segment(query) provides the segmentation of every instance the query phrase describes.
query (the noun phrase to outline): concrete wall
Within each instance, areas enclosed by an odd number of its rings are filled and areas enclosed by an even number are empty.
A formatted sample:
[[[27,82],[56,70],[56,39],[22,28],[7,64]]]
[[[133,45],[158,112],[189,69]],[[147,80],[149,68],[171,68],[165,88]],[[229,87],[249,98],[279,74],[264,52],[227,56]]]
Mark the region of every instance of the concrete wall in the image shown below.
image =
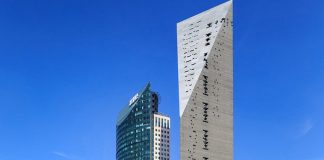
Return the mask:
[[[180,115],[181,119],[181,160],[203,160],[207,159],[212,160],[233,160],[233,59],[232,36],[232,0],[222,4],[177,24],[178,58]]]

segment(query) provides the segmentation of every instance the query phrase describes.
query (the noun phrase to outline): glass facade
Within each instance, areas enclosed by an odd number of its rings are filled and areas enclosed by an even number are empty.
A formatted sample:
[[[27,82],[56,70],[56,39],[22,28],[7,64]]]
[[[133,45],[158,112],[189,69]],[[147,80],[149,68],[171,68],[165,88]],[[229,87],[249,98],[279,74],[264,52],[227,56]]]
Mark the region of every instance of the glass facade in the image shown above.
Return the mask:
[[[131,99],[129,103],[121,112],[118,118],[116,128],[116,160],[152,160],[153,136],[153,120],[153,114],[158,111],[158,97],[156,93],[150,90],[150,84],[148,84],[141,92],[137,94]]]

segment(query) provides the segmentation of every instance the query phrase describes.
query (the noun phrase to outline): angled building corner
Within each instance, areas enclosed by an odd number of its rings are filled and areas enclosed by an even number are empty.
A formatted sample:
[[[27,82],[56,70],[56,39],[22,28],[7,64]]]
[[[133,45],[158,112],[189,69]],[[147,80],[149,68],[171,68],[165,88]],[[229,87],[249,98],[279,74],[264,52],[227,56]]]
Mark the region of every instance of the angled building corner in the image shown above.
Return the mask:
[[[180,142],[181,160],[192,160],[196,159],[209,160],[233,160],[233,40],[232,1],[228,1],[204,12],[178,23],[177,28],[178,60],[179,95],[180,115]]]
[[[127,104],[122,110],[119,114],[116,124],[116,160],[131,160],[135,159],[142,160],[147,160],[170,159],[170,125],[171,127],[170,117],[164,115],[158,112],[159,104],[159,98],[157,93],[151,90],[151,86],[149,82],[142,90],[134,95]]]

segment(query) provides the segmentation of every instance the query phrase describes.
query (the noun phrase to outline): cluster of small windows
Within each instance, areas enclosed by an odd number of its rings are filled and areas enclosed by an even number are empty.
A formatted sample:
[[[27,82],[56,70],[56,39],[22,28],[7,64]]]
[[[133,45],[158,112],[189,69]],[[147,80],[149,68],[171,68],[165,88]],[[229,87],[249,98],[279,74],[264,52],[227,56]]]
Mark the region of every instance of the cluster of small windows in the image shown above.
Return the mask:
[[[153,149],[154,155],[153,154],[154,160],[169,160],[170,158],[170,119],[167,117],[162,116],[158,115],[155,115],[154,118],[155,123],[154,124],[154,134],[153,132],[154,138],[154,145]]]
[[[198,36],[200,32],[200,23],[202,22],[201,20],[194,23],[190,24],[187,31],[183,34],[182,41],[183,58],[184,65],[185,87],[185,92],[187,93],[192,90],[193,86],[193,81],[195,73],[195,67],[197,63],[198,59],[198,55],[199,51],[198,52],[199,38]]]
[[[170,154],[169,156],[170,150],[170,139],[169,130],[163,129],[157,129],[156,127],[154,134],[154,159],[157,160],[161,159],[164,160],[164,159],[169,160]]]
[[[160,127],[168,129],[170,128],[170,120],[168,119],[163,118],[159,117],[154,117],[154,126]]]
[[[183,54],[182,56],[182,60],[184,64],[184,81],[185,93],[189,94],[192,90],[194,86],[193,83],[194,77],[197,71],[197,67],[196,66],[199,62],[199,57],[201,57],[203,53],[201,53],[201,45],[208,46],[210,46],[212,42],[216,37],[216,35],[211,32],[221,25],[222,24],[217,22],[220,20],[216,20],[215,22],[211,22],[207,23],[201,20],[197,20],[199,21],[192,23],[187,26],[183,32],[182,37],[182,50]]]
[[[222,84],[220,80],[224,71],[220,64],[225,59],[221,59],[226,51],[226,47],[230,41],[228,38],[231,36],[228,31],[232,29],[233,23],[229,18],[221,18],[207,23],[200,20],[197,22],[189,24],[186,29],[184,29],[182,41],[182,46],[184,62],[184,70],[185,92],[187,93],[193,89],[192,82],[194,73],[194,69],[189,64],[193,64],[192,60],[185,59],[192,56],[190,51],[193,51],[194,56],[200,61],[195,60],[194,64],[203,63],[204,70],[202,72],[197,85],[196,84],[198,91],[190,95],[193,106],[190,110],[189,119],[190,119],[189,126],[192,132],[188,134],[189,139],[193,140],[191,144],[185,146],[188,153],[188,159],[211,159],[208,156],[196,157],[196,151],[202,149],[208,152],[209,148],[209,131],[207,126],[211,115],[216,118],[220,118],[219,106],[220,102],[220,90],[226,86]],[[205,52],[204,47],[212,47],[209,52]],[[217,105],[210,105],[209,102],[211,98],[213,102]],[[191,31],[196,27],[199,33]],[[190,48],[192,44],[199,47],[197,48]],[[200,124],[199,128],[203,127],[199,130],[195,125]],[[221,27],[219,32],[214,28]],[[214,42],[213,42],[216,38],[216,36],[221,37]],[[209,74],[216,75],[211,77],[208,76]],[[206,99],[209,99],[207,103]],[[203,58],[198,58],[198,56]]]

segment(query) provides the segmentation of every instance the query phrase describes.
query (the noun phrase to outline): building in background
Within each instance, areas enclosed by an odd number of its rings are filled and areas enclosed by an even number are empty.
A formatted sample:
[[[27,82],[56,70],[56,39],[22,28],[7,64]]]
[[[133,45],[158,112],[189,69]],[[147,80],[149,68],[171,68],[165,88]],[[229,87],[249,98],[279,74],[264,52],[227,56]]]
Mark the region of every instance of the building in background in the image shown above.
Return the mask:
[[[169,160],[170,158],[170,117],[157,113],[155,114],[154,115],[154,125],[153,129],[154,135],[153,133],[154,141],[154,160]]]
[[[158,105],[159,103],[158,94],[150,89],[150,84],[147,84],[143,90],[135,95],[123,109],[120,113],[117,120],[116,129],[116,160],[153,160],[158,159],[169,160],[170,155],[169,151],[170,143],[170,118],[159,113],[158,112]]]
[[[229,1],[183,21],[177,24],[178,63],[179,92],[180,114],[180,142],[181,160],[233,160],[233,64],[232,31],[232,1]]]

